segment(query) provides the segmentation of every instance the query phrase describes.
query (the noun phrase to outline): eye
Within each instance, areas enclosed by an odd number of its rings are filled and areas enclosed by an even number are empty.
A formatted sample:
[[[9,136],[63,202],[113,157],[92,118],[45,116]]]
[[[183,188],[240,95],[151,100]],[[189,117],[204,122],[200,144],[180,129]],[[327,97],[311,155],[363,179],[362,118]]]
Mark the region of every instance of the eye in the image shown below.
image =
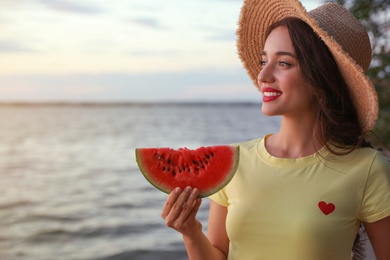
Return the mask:
[[[266,65],[266,61],[264,60],[260,60],[259,63],[260,66],[262,67]]]
[[[278,64],[282,67],[289,67],[292,65],[290,63],[283,61],[279,61]]]

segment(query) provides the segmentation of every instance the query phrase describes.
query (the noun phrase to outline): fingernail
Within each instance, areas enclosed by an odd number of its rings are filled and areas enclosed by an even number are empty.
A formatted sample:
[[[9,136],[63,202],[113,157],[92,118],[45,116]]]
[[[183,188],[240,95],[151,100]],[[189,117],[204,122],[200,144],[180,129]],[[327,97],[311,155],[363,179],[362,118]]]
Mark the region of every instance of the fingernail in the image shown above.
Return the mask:
[[[181,189],[182,188],[179,187],[175,188],[175,192],[178,193],[182,192],[181,191]]]
[[[185,190],[187,192],[191,192],[192,188],[190,187],[186,187]]]
[[[198,195],[199,191],[197,188],[194,188],[193,190],[193,194],[196,195]]]

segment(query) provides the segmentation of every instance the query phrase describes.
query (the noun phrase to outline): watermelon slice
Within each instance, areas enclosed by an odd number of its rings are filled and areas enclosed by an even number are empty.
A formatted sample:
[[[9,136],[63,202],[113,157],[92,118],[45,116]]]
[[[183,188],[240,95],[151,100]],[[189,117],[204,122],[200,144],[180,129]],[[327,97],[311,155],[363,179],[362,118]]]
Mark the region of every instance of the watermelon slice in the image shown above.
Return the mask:
[[[222,146],[217,146],[201,147],[193,150],[185,148],[180,148],[177,150],[170,148],[136,148],[136,158],[139,168],[146,179],[154,186],[164,192],[169,193],[175,188],[179,187],[183,189],[188,186],[200,189],[199,197],[206,197],[220,190],[231,180],[235,173],[238,165],[239,157],[239,146],[231,146],[226,145]]]

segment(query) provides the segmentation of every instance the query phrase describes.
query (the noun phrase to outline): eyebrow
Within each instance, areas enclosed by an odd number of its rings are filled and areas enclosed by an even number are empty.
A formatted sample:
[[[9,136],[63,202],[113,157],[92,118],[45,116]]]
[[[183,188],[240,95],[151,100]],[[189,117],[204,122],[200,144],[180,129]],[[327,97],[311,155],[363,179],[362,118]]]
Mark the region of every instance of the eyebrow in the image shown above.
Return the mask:
[[[275,53],[277,54],[275,55],[280,56],[286,56],[284,55],[290,56],[296,59],[297,58],[296,55],[295,55],[292,53],[284,51],[279,51]],[[262,56],[266,56],[267,54],[267,52],[266,51],[262,51],[261,54]]]

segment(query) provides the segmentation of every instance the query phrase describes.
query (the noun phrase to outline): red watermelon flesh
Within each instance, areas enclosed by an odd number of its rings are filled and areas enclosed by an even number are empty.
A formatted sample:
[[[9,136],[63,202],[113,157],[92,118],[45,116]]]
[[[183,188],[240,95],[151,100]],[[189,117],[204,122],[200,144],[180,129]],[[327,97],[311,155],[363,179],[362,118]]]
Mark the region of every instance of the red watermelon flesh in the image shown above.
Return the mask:
[[[239,157],[239,146],[231,146],[226,145],[222,146],[216,146],[202,147],[195,149],[180,148],[177,150],[170,148],[136,148],[136,158],[139,168],[147,180],[154,186],[164,192],[169,193],[175,188],[179,187],[183,189],[188,186],[199,189],[199,197],[206,197],[220,190],[231,180],[235,173],[238,165]]]

